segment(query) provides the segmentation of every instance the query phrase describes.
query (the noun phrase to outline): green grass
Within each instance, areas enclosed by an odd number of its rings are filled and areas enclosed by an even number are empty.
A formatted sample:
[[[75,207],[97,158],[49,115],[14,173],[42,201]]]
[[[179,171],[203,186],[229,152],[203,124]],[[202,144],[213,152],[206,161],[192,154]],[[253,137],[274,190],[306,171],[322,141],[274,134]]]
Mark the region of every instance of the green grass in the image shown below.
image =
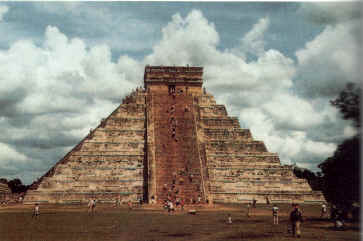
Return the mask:
[[[29,206],[7,207],[0,207],[0,241],[91,241],[108,240],[153,241],[190,240],[201,241],[205,240],[218,241],[254,240],[259,241],[269,240],[276,241],[295,240],[287,232],[289,205],[279,205],[281,212],[279,225],[272,225],[271,206],[259,205],[253,210],[252,217],[246,217],[246,206],[231,205],[215,208],[199,208],[197,215],[191,215],[179,211],[171,215],[162,210],[151,210],[137,209],[129,211],[125,208],[113,208],[109,206],[99,206],[94,216],[88,215],[86,206],[55,206],[49,205],[40,207],[41,214],[38,219],[31,218],[33,208]],[[321,240],[338,241],[359,240],[359,224],[348,223],[348,229],[344,231],[336,231],[332,229],[333,224],[327,220],[319,218],[320,210],[318,205],[302,206],[305,219],[302,228],[302,237],[298,240],[311,241]],[[228,213],[232,214],[233,224],[229,225],[226,222]]]

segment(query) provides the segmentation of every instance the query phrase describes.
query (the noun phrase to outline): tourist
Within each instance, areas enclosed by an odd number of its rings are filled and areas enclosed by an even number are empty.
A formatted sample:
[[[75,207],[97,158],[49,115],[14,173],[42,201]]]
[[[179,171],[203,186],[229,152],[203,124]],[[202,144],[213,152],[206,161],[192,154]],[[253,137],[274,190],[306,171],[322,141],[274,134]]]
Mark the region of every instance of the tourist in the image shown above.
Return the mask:
[[[115,206],[116,208],[120,206],[120,198],[116,198],[115,202]]]
[[[191,184],[193,180],[193,175],[192,172],[189,176],[189,180]]]
[[[344,223],[344,221],[343,217],[342,212],[338,212],[337,217],[335,219],[335,229],[338,230],[345,230]]]
[[[185,205],[184,199],[181,199],[180,201],[181,211],[185,210],[184,209],[184,205]]]
[[[35,218],[33,217],[38,218],[40,214],[39,209],[39,205],[40,204],[36,203],[34,208],[32,218]]]
[[[247,203],[247,217],[250,217],[250,211],[251,207],[250,203]]]
[[[256,208],[256,205],[257,201],[254,197],[253,199],[253,203],[252,204],[253,208]]]
[[[275,204],[272,209],[273,220],[273,224],[278,224],[278,213],[279,209]]]
[[[180,177],[179,179],[179,183],[181,186],[184,182],[184,181],[183,177]]]
[[[302,214],[300,210],[299,209],[299,205],[297,204],[294,205],[294,209],[290,214],[290,220],[292,227],[292,233],[293,237],[297,236],[299,239],[301,235],[301,231],[300,226],[303,221]]]
[[[174,211],[173,201],[172,203],[172,201],[168,201],[168,213],[172,213],[170,212]]]
[[[199,194],[198,199],[198,203],[201,203],[201,196]]]
[[[228,214],[227,222],[228,224],[232,224],[232,219],[231,214]]]
[[[324,202],[321,207],[321,216],[320,217],[322,218],[326,216],[327,212],[327,207]]]
[[[132,203],[130,199],[128,202],[128,207],[129,211],[132,210]]]
[[[139,201],[140,208],[141,206],[142,208],[143,200],[140,196]]]
[[[155,204],[155,197],[153,196],[151,196],[151,204]]]
[[[166,210],[168,210],[169,206],[169,200],[167,199],[165,199],[163,204],[163,208]]]
[[[90,199],[88,205],[88,212],[89,214],[93,214],[94,208],[94,200],[92,199]]]

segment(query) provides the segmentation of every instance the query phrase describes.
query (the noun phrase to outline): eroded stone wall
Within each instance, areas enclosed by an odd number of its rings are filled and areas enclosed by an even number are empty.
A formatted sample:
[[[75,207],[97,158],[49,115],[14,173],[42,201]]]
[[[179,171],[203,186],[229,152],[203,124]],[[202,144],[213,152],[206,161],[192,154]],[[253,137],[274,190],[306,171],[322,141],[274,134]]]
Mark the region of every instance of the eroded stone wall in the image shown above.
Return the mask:
[[[61,160],[47,173],[38,181],[33,184],[25,197],[25,202],[40,202],[73,203],[86,202],[90,199],[96,199],[100,202],[114,202],[118,197],[122,203],[130,200],[135,202],[144,196],[145,156],[145,93],[142,89],[138,89],[123,99],[123,103],[108,117],[102,120],[99,126],[95,129],[90,131],[89,135],[85,138]]]
[[[241,129],[237,118],[229,117],[225,106],[216,104],[213,98],[210,94],[205,93],[197,99],[199,110],[199,139],[204,150],[208,181],[208,190],[214,202],[250,202],[254,200],[261,202],[299,202],[320,201],[324,200],[321,192],[313,192],[306,180],[296,178],[293,173],[292,167],[281,165],[278,154],[269,152],[263,142],[254,140],[249,129]]]

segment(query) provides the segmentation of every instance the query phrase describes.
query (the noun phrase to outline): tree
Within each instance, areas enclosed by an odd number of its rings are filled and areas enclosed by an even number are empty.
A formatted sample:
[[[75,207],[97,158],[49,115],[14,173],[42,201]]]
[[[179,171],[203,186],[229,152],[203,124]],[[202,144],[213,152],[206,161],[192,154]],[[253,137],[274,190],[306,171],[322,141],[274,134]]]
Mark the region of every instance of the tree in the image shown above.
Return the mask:
[[[308,169],[297,167],[299,166],[295,166],[293,170],[294,173],[296,177],[306,179],[313,190],[318,191],[324,190],[323,189],[323,179],[320,172],[316,174]]]
[[[0,178],[0,183],[5,184],[9,183],[7,182],[9,181],[5,178]]]
[[[360,105],[361,93],[361,89],[358,87],[353,83],[348,83],[345,89],[340,93],[338,98],[334,100],[330,101],[330,103],[334,106],[338,108],[343,115],[343,118],[349,120],[347,119],[353,120],[356,127],[360,127]]]
[[[24,185],[20,179],[16,178],[15,179],[8,181],[8,185],[12,192],[13,193],[18,193],[25,192],[27,190],[28,186]]]
[[[318,166],[322,170],[325,186],[324,191],[329,201],[341,206],[351,206],[355,202],[359,202],[360,194],[360,155],[359,151],[360,147],[360,136],[355,136],[339,145],[333,156],[327,159]]]
[[[360,145],[361,141],[360,128],[360,105],[361,101],[360,88],[355,86],[354,84],[348,84],[344,90],[339,95],[337,99],[331,101],[331,104],[339,109],[342,114],[344,119],[352,120],[358,131],[356,135],[340,144],[337,148],[333,156],[328,158],[318,166],[322,171],[322,176],[324,183],[323,192],[328,201],[347,210],[351,208],[354,203],[360,202]]]

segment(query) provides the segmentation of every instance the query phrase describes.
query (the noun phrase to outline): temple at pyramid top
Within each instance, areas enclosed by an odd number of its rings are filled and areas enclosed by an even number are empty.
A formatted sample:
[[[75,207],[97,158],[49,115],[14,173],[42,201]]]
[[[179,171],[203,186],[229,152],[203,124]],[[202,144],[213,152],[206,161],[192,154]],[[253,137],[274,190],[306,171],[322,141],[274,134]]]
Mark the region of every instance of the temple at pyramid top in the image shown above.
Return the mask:
[[[175,86],[183,86],[188,90],[192,92],[201,92],[201,87],[203,83],[203,67],[193,67],[185,66],[187,67],[177,66],[146,66],[144,74],[144,85],[146,90],[148,87],[152,90],[159,89],[161,85],[165,87],[170,86],[170,87]]]

